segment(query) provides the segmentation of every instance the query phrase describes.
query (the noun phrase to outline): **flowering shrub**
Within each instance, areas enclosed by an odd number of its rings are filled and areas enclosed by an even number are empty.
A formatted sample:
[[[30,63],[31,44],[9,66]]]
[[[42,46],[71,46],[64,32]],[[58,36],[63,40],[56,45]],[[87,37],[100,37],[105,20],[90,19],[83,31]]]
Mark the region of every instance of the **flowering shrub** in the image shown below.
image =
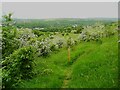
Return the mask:
[[[20,30],[19,32],[18,39],[20,42],[20,47],[26,46],[30,44],[27,43],[30,39],[35,38],[34,32],[33,34],[31,30],[32,29],[27,29],[25,30]]]
[[[40,56],[46,56],[44,57],[48,56],[51,51],[50,48],[49,40],[45,39],[47,40],[42,40],[38,45],[38,51]]]
[[[111,25],[112,26],[104,26],[104,25],[100,23],[96,23],[95,25],[91,26],[84,27],[84,29],[80,35],[79,34],[78,40],[81,41],[92,41],[90,40],[94,41],[98,41],[102,39],[100,38],[107,37],[108,37],[115,34],[116,31],[114,30],[115,26]]]
[[[74,41],[70,36],[67,41],[67,47],[72,46],[76,43]]]
[[[63,42],[60,38],[60,41],[59,39],[57,43],[56,43],[58,46],[58,48],[62,48],[63,46]]]
[[[30,47],[25,47],[21,48],[14,52],[2,62],[3,67],[2,72],[3,70],[3,76],[2,74],[3,78],[2,76],[3,82],[3,86],[7,88],[8,87],[13,87],[17,85],[17,84],[21,82],[22,79],[28,79],[32,78],[32,77],[34,73],[34,65],[35,51],[33,47],[29,46]]]

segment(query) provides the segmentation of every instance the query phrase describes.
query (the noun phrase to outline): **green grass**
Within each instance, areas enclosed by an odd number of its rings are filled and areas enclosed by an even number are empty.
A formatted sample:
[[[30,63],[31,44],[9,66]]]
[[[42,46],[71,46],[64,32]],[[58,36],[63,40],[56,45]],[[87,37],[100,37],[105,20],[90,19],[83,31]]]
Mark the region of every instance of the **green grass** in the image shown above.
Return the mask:
[[[23,83],[18,87],[29,88],[60,88],[65,86],[71,88],[110,88],[117,87],[118,83],[117,84],[118,76],[118,55],[117,36],[111,36],[113,37],[103,39],[102,42],[103,40],[102,44],[94,42],[83,42],[71,48],[71,61],[68,65],[67,54],[67,50],[66,48],[62,48],[59,52],[55,53],[55,52],[50,55],[50,56],[45,58],[41,57],[36,57],[38,58],[34,61],[36,62],[36,66],[35,68],[38,73],[38,75],[32,79],[27,81],[23,81]]]
[[[92,51],[78,58],[77,62],[73,65],[73,71],[71,77],[72,78],[69,83],[68,86],[71,88],[94,88],[92,87],[99,88],[110,88],[117,87],[118,83],[117,85],[118,77],[118,55],[117,50],[118,52],[117,42],[115,38],[110,38],[112,39],[107,38],[103,44],[99,46],[96,47],[95,45],[94,50],[91,49]]]

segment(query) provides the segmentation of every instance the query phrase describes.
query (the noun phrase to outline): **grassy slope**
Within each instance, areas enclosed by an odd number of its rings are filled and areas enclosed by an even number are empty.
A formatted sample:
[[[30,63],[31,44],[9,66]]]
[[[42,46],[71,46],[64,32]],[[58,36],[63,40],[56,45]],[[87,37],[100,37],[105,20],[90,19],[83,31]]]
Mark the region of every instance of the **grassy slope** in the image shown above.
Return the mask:
[[[101,87],[116,87],[117,85],[117,70],[118,70],[117,66],[118,54],[117,37],[114,36],[114,37],[103,39],[103,43],[101,44],[93,42],[89,42],[81,43],[78,45],[74,46],[71,50],[71,62],[69,65],[67,62],[67,49],[61,49],[60,52],[54,53],[49,57],[45,58],[39,57],[36,59],[37,66],[36,64],[36,71],[39,72],[39,75],[38,75],[34,78],[28,81],[24,81],[22,85],[19,87],[30,88],[59,88],[63,87],[80,88],[87,88],[94,87],[92,88]],[[43,71],[44,69],[44,72],[40,72]]]
[[[73,65],[73,71],[71,77],[72,78],[68,85],[68,86],[73,88],[77,87],[82,88],[91,88],[93,87],[100,88],[98,87],[102,88],[117,87],[118,73],[118,64],[117,66],[118,62],[118,50],[117,41],[117,37],[116,37],[109,39],[110,38],[105,39],[103,44],[99,46],[94,46],[96,47],[91,48],[91,52],[85,54],[78,58],[77,62]]]

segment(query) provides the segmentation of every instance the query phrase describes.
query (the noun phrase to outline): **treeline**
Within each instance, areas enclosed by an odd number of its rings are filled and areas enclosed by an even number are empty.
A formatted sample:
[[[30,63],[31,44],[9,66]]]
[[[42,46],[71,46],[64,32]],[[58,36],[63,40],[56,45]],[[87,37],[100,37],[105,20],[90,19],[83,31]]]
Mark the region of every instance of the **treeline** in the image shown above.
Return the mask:
[[[63,28],[69,27],[73,27],[77,25],[85,26],[90,25],[92,25],[96,23],[97,22],[101,22],[105,24],[107,24],[112,22],[115,20],[111,20],[107,19],[109,20],[104,20],[90,19],[86,20],[88,19],[76,19],[67,18],[63,19],[15,19],[16,23],[16,25],[15,23],[16,27],[21,28],[21,27],[26,28],[32,28],[30,29],[39,28],[45,28],[41,30],[44,31],[48,31],[48,30],[52,32],[57,31],[61,31],[65,29]]]

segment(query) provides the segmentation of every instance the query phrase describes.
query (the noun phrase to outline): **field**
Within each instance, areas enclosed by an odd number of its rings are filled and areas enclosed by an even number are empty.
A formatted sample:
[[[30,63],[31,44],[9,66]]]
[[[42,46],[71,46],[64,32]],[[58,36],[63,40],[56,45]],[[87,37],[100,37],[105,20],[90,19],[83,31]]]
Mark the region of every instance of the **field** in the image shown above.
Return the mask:
[[[13,21],[9,19],[9,20],[6,19],[3,26],[3,54],[2,66],[3,88],[118,88],[118,34],[117,21],[111,20],[89,20],[91,21],[85,20],[81,21],[81,19],[55,19],[41,20],[39,23],[39,20],[17,20],[16,19],[17,23],[13,25]],[[5,23],[9,21],[9,23]]]

